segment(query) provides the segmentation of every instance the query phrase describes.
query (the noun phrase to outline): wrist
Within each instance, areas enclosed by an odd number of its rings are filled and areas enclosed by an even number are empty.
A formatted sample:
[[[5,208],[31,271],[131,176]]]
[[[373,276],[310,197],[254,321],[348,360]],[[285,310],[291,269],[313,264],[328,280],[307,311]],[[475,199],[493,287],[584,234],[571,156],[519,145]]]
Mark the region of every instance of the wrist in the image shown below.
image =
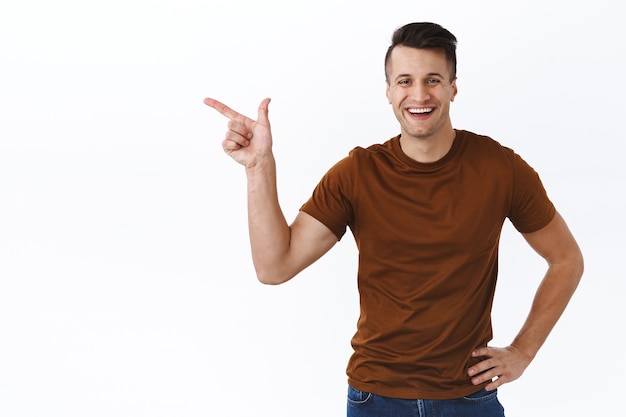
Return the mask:
[[[261,174],[265,175],[268,171],[275,172],[275,161],[273,156],[270,152],[268,155],[258,157],[252,162],[244,166],[247,175],[252,176],[256,175]]]
[[[509,347],[517,351],[519,355],[520,355],[526,359],[528,363],[532,362],[532,361],[536,355],[537,351],[528,346],[524,346],[524,344],[519,342],[520,341],[514,341]]]

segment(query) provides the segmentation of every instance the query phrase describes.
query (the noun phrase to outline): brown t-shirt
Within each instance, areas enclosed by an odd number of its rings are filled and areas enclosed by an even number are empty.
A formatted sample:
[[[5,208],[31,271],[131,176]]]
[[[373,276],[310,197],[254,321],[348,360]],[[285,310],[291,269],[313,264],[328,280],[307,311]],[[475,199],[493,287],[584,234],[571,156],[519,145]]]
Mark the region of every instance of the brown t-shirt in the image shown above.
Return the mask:
[[[340,239],[349,226],[359,249],[358,282],[360,297],[360,316],[352,344],[354,351],[347,368],[348,381],[354,388],[384,396],[398,398],[445,399],[461,397],[477,390],[467,375],[467,368],[479,360],[470,358],[473,348],[486,345],[492,338],[491,310],[497,275],[498,245],[503,222],[507,217],[520,233],[533,232],[547,225],[556,213],[536,172],[510,149],[487,137],[457,129],[455,140],[448,154],[435,163],[420,163],[410,159],[401,149],[399,136],[366,149],[358,147],[328,171],[301,210],[321,221]]]

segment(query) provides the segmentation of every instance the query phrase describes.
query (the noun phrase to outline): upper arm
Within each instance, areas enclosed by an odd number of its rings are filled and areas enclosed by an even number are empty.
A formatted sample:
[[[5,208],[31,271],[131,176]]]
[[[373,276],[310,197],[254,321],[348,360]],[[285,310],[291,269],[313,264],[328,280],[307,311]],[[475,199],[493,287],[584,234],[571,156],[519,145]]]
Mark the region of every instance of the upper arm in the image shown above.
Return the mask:
[[[551,265],[560,264],[568,264],[574,268],[580,269],[580,274],[582,274],[583,262],[582,254],[578,245],[575,239],[564,220],[557,211],[552,220],[544,227],[537,231],[522,234],[530,246]]]
[[[286,257],[281,269],[281,273],[270,282],[265,283],[278,284],[289,280],[317,260],[331,249],[338,240],[337,236],[324,224],[307,213],[300,211],[293,222],[290,226],[290,238],[289,249]]]
[[[312,216],[300,210],[291,226],[291,243],[290,248],[291,256],[298,260],[303,269],[318,259],[334,246],[338,240],[336,235],[324,224]]]

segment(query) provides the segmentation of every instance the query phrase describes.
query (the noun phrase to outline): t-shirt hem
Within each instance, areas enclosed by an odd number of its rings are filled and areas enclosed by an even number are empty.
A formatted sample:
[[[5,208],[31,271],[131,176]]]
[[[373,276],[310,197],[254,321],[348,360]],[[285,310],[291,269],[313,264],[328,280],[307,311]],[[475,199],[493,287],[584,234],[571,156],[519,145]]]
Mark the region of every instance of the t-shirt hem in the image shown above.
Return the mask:
[[[552,205],[547,215],[539,222],[537,222],[526,227],[519,227],[515,225],[514,226],[519,233],[532,233],[540,230],[549,224],[555,218],[556,214],[556,208]]]
[[[340,241],[345,233],[345,227],[340,226],[332,224],[331,220],[326,217],[316,210],[308,206],[308,204],[304,204],[299,210],[311,216],[326,226],[336,236],[338,241]]]
[[[448,400],[461,398],[479,391],[488,385],[489,381],[479,385],[466,385],[456,388],[443,388],[436,390],[423,388],[397,388],[358,382],[348,377],[348,384],[358,390],[384,397],[400,399],[442,400]]]

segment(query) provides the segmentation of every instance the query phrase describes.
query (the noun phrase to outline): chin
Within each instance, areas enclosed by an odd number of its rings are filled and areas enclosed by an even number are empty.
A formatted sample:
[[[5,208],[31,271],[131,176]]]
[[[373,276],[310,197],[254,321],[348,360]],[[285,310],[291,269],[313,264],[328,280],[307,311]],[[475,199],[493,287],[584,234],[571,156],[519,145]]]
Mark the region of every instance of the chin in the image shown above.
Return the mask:
[[[433,129],[422,129],[418,130],[405,130],[403,133],[407,136],[412,137],[418,139],[431,137],[435,132],[435,130]]]

